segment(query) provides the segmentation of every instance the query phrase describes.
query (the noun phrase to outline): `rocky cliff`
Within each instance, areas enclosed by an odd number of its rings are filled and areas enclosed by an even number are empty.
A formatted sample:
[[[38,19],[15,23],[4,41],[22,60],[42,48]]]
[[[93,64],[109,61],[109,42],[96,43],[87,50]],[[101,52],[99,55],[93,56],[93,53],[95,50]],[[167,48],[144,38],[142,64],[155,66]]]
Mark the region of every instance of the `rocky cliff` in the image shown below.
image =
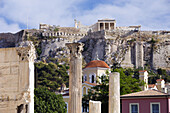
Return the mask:
[[[146,31],[124,30],[118,30],[106,31],[102,30],[102,31],[82,33],[79,31],[71,28],[67,29],[66,27],[54,32],[52,31],[47,32],[42,30],[23,30],[15,34],[7,33],[8,34],[2,33],[0,35],[0,48],[9,47],[13,47],[17,46],[20,42],[29,40],[34,42],[37,52],[37,60],[46,60],[49,58],[54,58],[61,63],[64,63],[68,61],[68,50],[65,45],[67,43],[79,41],[85,44],[83,53],[84,59],[87,63],[92,60],[97,59],[103,60],[107,62],[110,66],[114,65],[124,67],[134,67],[139,68],[150,67],[154,69],[161,68],[168,70],[170,70],[170,36],[169,32],[161,31]]]

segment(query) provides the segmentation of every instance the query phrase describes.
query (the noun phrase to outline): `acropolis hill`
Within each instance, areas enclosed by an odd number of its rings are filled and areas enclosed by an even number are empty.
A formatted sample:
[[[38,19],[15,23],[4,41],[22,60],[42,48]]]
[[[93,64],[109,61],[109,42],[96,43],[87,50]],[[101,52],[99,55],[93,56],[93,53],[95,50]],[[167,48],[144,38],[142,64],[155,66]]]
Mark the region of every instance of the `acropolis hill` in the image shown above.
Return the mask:
[[[37,52],[38,60],[43,60],[51,57],[59,60],[64,63],[68,56],[68,50],[64,43],[73,42],[80,42],[84,43],[83,57],[86,62],[96,59],[104,60],[107,64],[112,65],[117,65],[125,68],[130,67],[142,68],[145,67],[150,67],[153,69],[163,68],[162,69],[170,70],[170,31],[142,31],[140,25],[123,27],[116,26],[116,21],[112,19],[103,19],[97,21],[94,25],[88,26],[82,25],[79,21],[75,20],[75,27],[65,27],[53,26],[45,24],[40,24],[39,29],[31,29],[23,30],[15,34],[5,33],[0,34],[0,48],[9,47],[14,47],[19,45],[23,41],[30,40],[34,42]]]

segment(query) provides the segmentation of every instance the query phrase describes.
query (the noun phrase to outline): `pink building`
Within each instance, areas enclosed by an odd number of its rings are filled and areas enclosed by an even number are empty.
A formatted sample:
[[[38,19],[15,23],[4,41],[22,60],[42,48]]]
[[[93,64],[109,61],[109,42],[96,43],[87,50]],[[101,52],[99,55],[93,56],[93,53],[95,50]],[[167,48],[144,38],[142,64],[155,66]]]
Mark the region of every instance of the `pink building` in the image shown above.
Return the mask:
[[[147,91],[143,91],[129,94],[123,95],[121,96],[122,104],[122,113],[170,113],[170,99],[168,94],[164,93],[154,90],[145,90]]]

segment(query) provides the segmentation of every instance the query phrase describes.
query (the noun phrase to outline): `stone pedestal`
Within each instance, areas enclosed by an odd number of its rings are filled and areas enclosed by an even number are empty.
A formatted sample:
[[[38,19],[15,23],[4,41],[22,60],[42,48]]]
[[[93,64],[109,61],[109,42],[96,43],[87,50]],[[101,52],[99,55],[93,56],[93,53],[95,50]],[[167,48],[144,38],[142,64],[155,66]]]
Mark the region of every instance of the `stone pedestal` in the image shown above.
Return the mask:
[[[101,113],[101,102],[99,101],[91,101],[90,99],[89,104],[89,113]]]
[[[110,73],[109,78],[109,113],[120,113],[120,74],[117,72],[112,72],[114,73]]]
[[[70,66],[69,75],[70,73],[69,78],[69,100],[68,113],[80,113],[82,112],[81,108],[82,110],[82,55],[81,53],[83,49],[83,44],[81,43],[68,43],[65,45],[69,48],[70,52]]]

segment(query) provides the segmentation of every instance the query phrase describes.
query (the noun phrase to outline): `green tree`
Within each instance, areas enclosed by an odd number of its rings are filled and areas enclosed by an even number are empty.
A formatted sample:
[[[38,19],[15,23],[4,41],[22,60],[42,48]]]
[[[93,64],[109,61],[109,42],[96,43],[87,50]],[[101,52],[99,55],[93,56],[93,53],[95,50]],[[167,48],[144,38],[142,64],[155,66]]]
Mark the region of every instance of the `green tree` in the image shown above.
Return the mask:
[[[48,63],[38,62],[40,63],[35,63],[35,66],[36,76],[38,76],[37,81],[36,81],[38,85],[38,87],[47,87],[50,91],[54,91],[58,90],[58,89],[61,85],[62,83],[66,84],[67,88],[69,84],[68,81],[69,83],[69,77],[67,73],[68,67],[69,66],[64,65],[60,65],[56,63],[56,64],[52,62]]]
[[[34,112],[37,113],[66,113],[66,111],[67,111],[65,102],[63,100],[62,95],[57,95],[53,92],[51,92],[46,88],[36,88],[34,91],[35,96],[34,97]]]
[[[163,80],[164,78],[165,82],[170,82],[170,77],[166,71],[166,70],[160,68],[158,69],[157,70],[158,76],[159,74],[162,78]]]
[[[100,85],[98,85],[94,87],[88,91],[88,95],[84,95],[83,100],[82,98],[82,103],[85,108],[87,107],[88,109],[89,104],[89,100],[101,101],[102,102],[102,106],[101,107],[102,113],[108,113],[108,109],[105,108],[108,108],[108,102],[109,86],[109,77],[107,74],[106,76],[102,76],[100,77],[101,81]]]

